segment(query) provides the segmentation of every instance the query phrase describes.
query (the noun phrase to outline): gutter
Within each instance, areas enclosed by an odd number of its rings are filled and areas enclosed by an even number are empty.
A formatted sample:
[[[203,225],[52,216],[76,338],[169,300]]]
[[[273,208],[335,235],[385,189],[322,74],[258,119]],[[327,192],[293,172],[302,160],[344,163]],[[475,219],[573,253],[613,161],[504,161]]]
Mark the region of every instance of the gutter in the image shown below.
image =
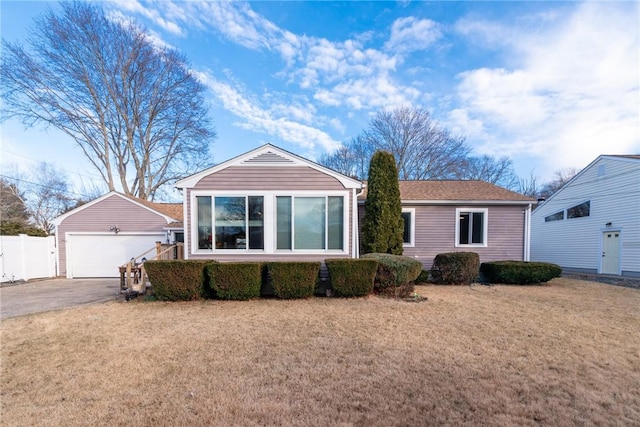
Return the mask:
[[[530,261],[530,252],[531,230],[531,218],[532,204],[529,204],[527,208],[523,211],[524,215],[524,237],[523,260],[526,262]]]

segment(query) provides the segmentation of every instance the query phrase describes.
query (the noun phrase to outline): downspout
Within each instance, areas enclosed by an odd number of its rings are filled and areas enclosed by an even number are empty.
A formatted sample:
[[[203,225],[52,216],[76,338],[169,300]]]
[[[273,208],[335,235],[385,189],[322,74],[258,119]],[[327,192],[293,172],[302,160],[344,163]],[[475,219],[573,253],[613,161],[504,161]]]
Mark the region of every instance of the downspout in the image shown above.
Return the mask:
[[[532,206],[530,203],[527,208],[524,212],[524,247],[523,260],[527,262],[530,261],[530,250],[531,228],[531,212]]]
[[[358,201],[358,197],[363,194],[365,189],[363,186],[357,194],[355,189],[353,189],[353,205],[352,222],[353,224],[352,229],[352,258],[359,258],[359,234]]]
[[[184,189],[183,194],[183,232],[185,242],[183,244],[183,256],[185,260],[189,259],[189,254],[191,250],[191,242],[193,237],[191,231],[189,227],[189,219],[187,207],[188,198],[190,195],[189,189]],[[193,205],[190,209],[193,210]]]

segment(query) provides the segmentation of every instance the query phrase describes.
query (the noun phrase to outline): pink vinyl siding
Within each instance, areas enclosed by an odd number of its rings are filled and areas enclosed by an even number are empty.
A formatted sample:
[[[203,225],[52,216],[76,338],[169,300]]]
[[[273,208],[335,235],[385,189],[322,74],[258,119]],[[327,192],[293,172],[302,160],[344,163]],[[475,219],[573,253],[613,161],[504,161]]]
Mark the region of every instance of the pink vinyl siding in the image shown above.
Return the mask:
[[[110,227],[117,225],[121,233],[130,233],[163,232],[167,222],[163,217],[147,209],[116,195],[114,195],[65,218],[57,229],[57,239],[59,258],[59,275],[66,275],[66,242],[65,237],[67,232],[77,232],[112,233]],[[100,249],[96,248],[96,254]]]
[[[475,205],[471,208],[488,208],[488,241],[486,247],[455,246],[456,209],[467,207],[452,205],[435,205],[431,206],[404,204],[402,208],[415,208],[415,216],[414,222],[415,232],[415,247],[405,247],[403,255],[416,258],[422,262],[425,269],[430,269],[434,258],[438,253],[467,251],[479,253],[481,262],[500,260],[523,260],[524,250],[524,206],[480,205]],[[364,213],[364,209],[361,204],[359,208],[360,224]]]
[[[201,179],[194,188],[198,190],[224,190],[228,191],[267,190],[273,191],[284,190],[292,190],[305,191],[344,190],[344,186],[336,179],[312,168],[303,166],[231,166]]]
[[[192,203],[192,190],[204,191],[213,195],[218,191],[234,192],[250,195],[259,195],[263,192],[277,192],[284,195],[288,192],[309,192],[320,195],[328,191],[341,191],[347,193],[344,201],[347,208],[347,215],[343,218],[347,225],[347,238],[344,250],[347,254],[306,254],[301,252],[295,253],[278,253],[246,252],[235,254],[223,254],[219,253],[203,254],[194,254],[192,244],[193,223],[185,224],[185,245],[190,259],[206,259],[211,258],[223,261],[250,260],[322,260],[329,257],[339,257],[352,256],[353,234],[352,214],[353,210],[353,190],[347,190],[336,178],[306,166],[231,166],[202,178],[193,189],[186,189],[185,194],[185,201],[189,217],[188,221],[192,220],[191,214],[193,208]]]

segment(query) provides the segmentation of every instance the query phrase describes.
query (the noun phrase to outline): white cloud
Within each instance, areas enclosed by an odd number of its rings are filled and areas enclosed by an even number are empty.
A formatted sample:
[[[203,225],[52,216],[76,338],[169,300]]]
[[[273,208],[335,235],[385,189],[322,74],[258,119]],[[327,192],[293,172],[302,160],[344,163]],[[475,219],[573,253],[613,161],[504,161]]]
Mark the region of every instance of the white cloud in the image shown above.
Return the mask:
[[[186,34],[181,27],[174,22],[166,19],[161,16],[160,12],[154,9],[143,6],[138,0],[117,0],[116,3],[118,7],[129,12],[137,13],[145,17],[172,34],[183,36]],[[171,9],[175,11],[175,7]]]
[[[236,124],[241,127],[255,132],[264,133],[309,150],[320,148],[325,151],[332,151],[340,144],[326,133],[312,126],[297,122],[287,116],[304,121],[310,117],[304,106],[285,107],[281,104],[270,110],[264,109],[258,105],[257,101],[250,99],[232,86],[200,72],[199,79],[211,89],[214,94],[222,103],[225,109],[237,116],[241,120]]]
[[[384,50],[400,53],[422,50],[426,49],[434,44],[442,35],[441,31],[437,23],[428,19],[418,19],[414,17],[404,17],[396,20],[392,25],[390,39],[385,43]]]
[[[601,154],[631,153],[640,151],[640,91],[638,83],[640,55],[637,19],[639,6],[635,3],[586,3],[577,5],[562,21],[553,13],[534,31],[485,22],[459,21],[457,28],[471,38],[492,44],[489,49],[501,43],[514,69],[482,68],[461,73],[457,93],[462,106],[451,113],[449,118],[480,144],[478,151],[496,155],[508,155],[515,158],[534,157],[544,160],[543,173],[549,177],[555,170],[565,167],[582,167]]]

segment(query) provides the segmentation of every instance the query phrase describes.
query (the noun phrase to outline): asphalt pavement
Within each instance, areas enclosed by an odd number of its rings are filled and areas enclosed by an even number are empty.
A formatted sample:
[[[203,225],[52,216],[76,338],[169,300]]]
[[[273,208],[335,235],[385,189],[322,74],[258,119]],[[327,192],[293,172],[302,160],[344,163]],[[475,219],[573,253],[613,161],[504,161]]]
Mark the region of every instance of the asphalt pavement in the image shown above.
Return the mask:
[[[55,278],[57,279],[38,280],[14,284],[3,284],[0,288],[0,320],[23,315],[80,306],[84,305],[104,302],[117,299],[119,294],[119,278],[83,279],[71,279]]]

